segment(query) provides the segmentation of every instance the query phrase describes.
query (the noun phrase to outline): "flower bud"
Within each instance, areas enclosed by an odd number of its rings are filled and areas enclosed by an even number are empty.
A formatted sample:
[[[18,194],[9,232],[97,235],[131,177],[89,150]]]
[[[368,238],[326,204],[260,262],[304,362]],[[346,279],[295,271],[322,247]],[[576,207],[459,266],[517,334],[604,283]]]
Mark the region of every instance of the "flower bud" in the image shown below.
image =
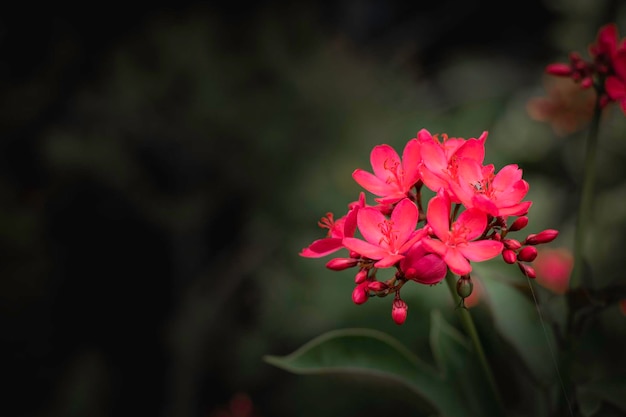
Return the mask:
[[[513,250],[508,249],[504,249],[502,253],[502,256],[504,261],[509,264],[513,264],[517,261],[516,254]]]
[[[537,256],[537,249],[533,246],[526,246],[520,250],[517,256],[518,261],[530,262],[534,261]]]
[[[504,239],[503,242],[504,245],[507,249],[514,250],[514,251],[519,249],[522,245],[518,240],[512,239]]]
[[[360,269],[355,276],[355,283],[358,284],[359,284],[363,282],[367,279],[368,275],[368,270],[366,269]]]
[[[460,277],[456,284],[457,294],[463,299],[468,297],[471,295],[473,288],[473,284],[469,275],[465,275]]]
[[[408,304],[398,297],[394,299],[392,306],[392,318],[394,322],[398,325],[402,325],[405,321],[407,316],[408,310]]]
[[[365,303],[368,299],[367,286],[366,282],[361,284],[357,285],[354,289],[352,293],[352,300],[355,304],[359,305]]]
[[[567,76],[571,75],[572,71],[570,65],[566,64],[558,63],[554,63],[556,64],[551,64],[546,67],[546,72],[549,74],[557,76]]]
[[[534,245],[548,243],[552,241],[557,237],[559,232],[554,229],[547,229],[537,234],[531,234],[526,238],[525,243],[529,245]]]
[[[344,270],[356,266],[358,263],[358,259],[350,258],[334,258],[327,262],[326,267],[331,270],[338,271]]]
[[[518,231],[522,229],[528,225],[529,220],[527,216],[521,216],[514,221],[508,229],[510,231]]]
[[[536,273],[534,269],[530,266],[519,262],[517,264],[523,274],[532,279],[536,278]]]
[[[368,289],[376,292],[384,290],[388,288],[388,285],[383,282],[377,281],[372,281],[368,283]]]

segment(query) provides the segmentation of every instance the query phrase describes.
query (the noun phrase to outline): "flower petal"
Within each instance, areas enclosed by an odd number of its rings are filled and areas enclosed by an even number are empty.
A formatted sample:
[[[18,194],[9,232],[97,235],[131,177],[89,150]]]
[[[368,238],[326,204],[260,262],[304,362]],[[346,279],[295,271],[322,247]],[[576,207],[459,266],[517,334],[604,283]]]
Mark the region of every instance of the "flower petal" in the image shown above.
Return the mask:
[[[417,138],[412,138],[405,146],[402,157],[402,161],[404,172],[404,184],[406,187],[410,187],[416,183],[420,178],[419,166],[421,162],[421,144]]]
[[[503,246],[502,242],[500,242],[493,240],[479,240],[481,241],[468,242],[467,245],[459,245],[458,249],[463,255],[463,256],[472,261],[483,261],[494,258],[502,252]]]
[[[372,207],[367,207],[360,209],[357,215],[357,222],[358,228],[361,234],[368,242],[378,246],[383,236],[380,225],[386,221],[386,217],[378,210]]]
[[[361,169],[356,169],[352,175],[353,179],[362,187],[368,191],[376,195],[380,196],[384,196],[388,194],[394,190],[390,185],[378,177],[369,172],[365,171]]]
[[[464,255],[463,256],[459,250],[455,248],[450,248],[447,252],[443,258],[444,262],[448,265],[449,269],[456,274],[460,275],[464,275],[470,273],[472,269],[470,264]]]
[[[399,247],[405,243],[411,234],[415,231],[417,224],[419,212],[417,207],[409,198],[405,198],[398,203],[391,214],[391,219],[397,239],[397,247]]]
[[[343,245],[350,250],[355,252],[365,257],[376,260],[381,259],[388,255],[388,251],[385,250],[378,246],[362,240],[357,238],[352,238],[348,237],[343,239]]]
[[[450,216],[450,201],[439,193],[429,201],[427,212],[427,222],[437,237],[443,241],[447,240],[450,234],[450,224],[449,220]]]
[[[404,255],[391,255],[389,254],[374,264],[375,267],[380,268],[386,268],[390,267],[394,265],[399,261],[401,261],[404,257]]]
[[[390,145],[384,144],[382,145],[378,145],[373,148],[369,158],[375,175],[383,181],[385,181],[390,174],[389,168],[401,163],[398,153]]]
[[[456,220],[455,224],[465,230],[465,237],[467,241],[473,240],[483,233],[487,225],[487,216],[481,209],[471,208],[462,212]]]
[[[322,238],[324,239],[319,239],[310,244],[307,248],[302,249],[300,256],[311,258],[317,258],[325,256],[338,250],[343,248],[342,239],[336,238]]]

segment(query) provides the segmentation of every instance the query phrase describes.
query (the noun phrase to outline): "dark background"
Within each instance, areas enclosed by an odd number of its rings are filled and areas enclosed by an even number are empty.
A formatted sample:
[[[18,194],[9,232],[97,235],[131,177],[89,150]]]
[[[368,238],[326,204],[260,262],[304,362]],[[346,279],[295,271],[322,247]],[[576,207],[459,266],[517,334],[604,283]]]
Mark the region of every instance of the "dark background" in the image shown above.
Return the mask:
[[[434,2],[373,1],[273,3],[201,2],[153,3],[145,9],[122,3],[86,3],[76,6],[12,6],[0,16],[0,310],[1,375],[7,384],[0,402],[0,416],[209,416],[241,391],[251,396],[258,416],[317,415],[369,415],[409,406],[401,402],[388,406],[382,399],[349,405],[332,396],[341,385],[302,381],[261,362],[262,353],[286,354],[323,330],[347,323],[378,324],[360,320],[350,301],[350,282],[336,291],[322,263],[297,257],[299,249],[321,235],[314,223],[327,211],[340,212],[358,192],[349,175],[355,167],[367,168],[371,145],[385,141],[400,146],[422,127],[456,130],[457,136],[477,136],[508,116],[503,108],[532,91],[540,95],[543,66],[565,58],[569,47],[584,50],[600,26],[620,14],[619,1],[558,3],[441,0]],[[525,166],[558,180],[553,185],[570,192],[576,186],[561,158],[548,166],[529,151]],[[497,143],[494,153],[503,160],[517,152]],[[334,300],[346,306],[321,312],[315,308]],[[346,399],[359,398],[358,390],[346,390]],[[316,287],[319,273],[326,277],[325,288]],[[456,125],[445,124],[456,116],[463,120]],[[548,138],[549,129],[532,125]],[[392,324],[385,315],[381,329]]]

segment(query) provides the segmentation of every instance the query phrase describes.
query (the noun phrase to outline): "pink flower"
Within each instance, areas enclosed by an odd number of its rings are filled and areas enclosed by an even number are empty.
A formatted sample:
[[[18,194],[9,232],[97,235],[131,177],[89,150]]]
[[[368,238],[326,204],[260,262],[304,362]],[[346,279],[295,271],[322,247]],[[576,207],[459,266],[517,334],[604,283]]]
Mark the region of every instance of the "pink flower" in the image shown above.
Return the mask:
[[[563,294],[567,292],[569,287],[569,282],[573,266],[573,256],[570,251],[564,248],[557,248],[555,249],[544,249],[540,251],[533,264],[536,272],[536,282],[542,286],[550,290],[556,294]]]
[[[481,236],[487,225],[487,215],[481,210],[474,208],[467,209],[460,214],[457,220],[450,224],[451,200],[443,188],[429,202],[427,212],[427,219],[428,225],[439,240],[428,237],[424,237],[423,244],[426,249],[441,256],[452,272],[461,275],[469,274],[472,269],[469,261],[484,261],[496,257],[502,252],[503,243],[492,240],[473,240]]]
[[[595,100],[594,90],[582,89],[570,78],[554,77],[546,77],[544,83],[547,97],[534,97],[528,100],[526,109],[530,117],[536,121],[549,123],[554,133],[561,137],[581,130],[588,124],[592,117]]]
[[[403,258],[405,253],[414,243],[425,235],[424,229],[416,230],[418,218],[418,210],[415,204],[410,199],[406,198],[397,203],[389,219],[374,207],[366,207],[359,210],[357,217],[358,229],[366,241],[352,237],[345,237],[342,244],[349,249],[363,256],[378,261],[373,265],[380,268],[390,267]]]
[[[620,106],[623,112],[626,113],[626,49],[621,49],[616,54],[613,64],[614,75],[609,75],[605,82],[605,86],[606,92],[610,99],[617,102]]]
[[[420,173],[425,186],[433,191],[437,192],[440,188],[444,188],[450,193],[453,200],[457,201],[455,196],[449,188],[449,183],[457,181],[457,164],[460,159],[471,159],[482,165],[485,153],[484,144],[487,137],[487,132],[484,132],[478,139],[472,138],[468,139],[456,138],[449,138],[444,133],[442,142],[437,136],[433,136],[423,128],[418,134],[418,138],[422,143],[421,149],[422,163]]]
[[[411,139],[404,148],[402,160],[392,147],[386,144],[375,146],[370,155],[370,160],[374,174],[357,168],[352,175],[354,180],[366,190],[378,196],[375,200],[382,204],[389,204],[394,203],[408,196],[411,189],[420,179],[418,167],[420,159],[420,146],[417,139]]]
[[[518,216],[527,213],[532,203],[528,202],[521,202],[529,190],[529,184],[522,177],[522,170],[515,164],[511,164],[504,167],[498,173],[494,175],[494,165],[482,166],[473,159],[464,158],[458,161],[458,171],[457,182],[449,184],[460,202],[468,208],[477,208],[484,212],[493,216],[500,216],[504,217],[514,215]]]
[[[362,192],[359,197],[359,200],[350,204],[348,213],[335,221],[333,213],[327,213],[325,217],[322,217],[318,224],[322,228],[328,229],[327,237],[313,241],[307,248],[302,249],[300,256],[311,258],[317,258],[325,256],[335,252],[343,248],[343,238],[349,236],[354,236],[357,225],[356,220],[359,209],[365,206],[365,196]]]

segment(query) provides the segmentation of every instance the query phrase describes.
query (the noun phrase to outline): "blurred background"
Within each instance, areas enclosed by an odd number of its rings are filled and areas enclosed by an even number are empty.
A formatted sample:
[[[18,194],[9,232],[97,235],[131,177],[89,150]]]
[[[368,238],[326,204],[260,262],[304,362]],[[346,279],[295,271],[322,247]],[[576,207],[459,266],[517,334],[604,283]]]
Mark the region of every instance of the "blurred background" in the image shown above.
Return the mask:
[[[353,274],[327,271],[324,261],[298,257],[299,250],[325,234],[316,223],[327,211],[342,215],[361,190],[350,176],[355,167],[369,170],[369,154],[374,144],[387,143],[399,149],[421,129],[467,138],[489,131],[486,160],[497,167],[517,162],[531,185],[531,232],[553,227],[562,231],[556,246],[571,247],[585,135],[584,117],[570,118],[563,126],[537,120],[541,115],[528,111],[529,100],[549,95],[543,68],[551,62],[566,61],[569,50],[586,53],[600,26],[613,20],[626,35],[626,7],[618,0],[533,0],[505,5],[495,0],[371,1],[262,3],[202,2],[154,3],[146,8],[107,3],[63,7],[53,3],[38,9],[13,4],[0,16],[0,242],[1,374],[9,388],[2,393],[1,417],[113,416],[214,417],[365,416],[412,411],[412,405],[396,390],[335,378],[294,376],[262,361],[265,354],[285,355],[324,331],[353,326],[387,331],[428,357],[425,342],[429,310],[438,306],[453,310],[447,288],[413,286],[402,293],[411,307],[408,320],[401,328],[391,322],[391,299],[374,300],[358,307],[352,303]],[[620,244],[626,225],[626,129],[620,109],[611,106],[603,118],[596,204],[598,218],[591,233],[599,237],[590,254],[600,287],[613,279],[624,257]],[[615,308],[607,322],[624,327]]]

